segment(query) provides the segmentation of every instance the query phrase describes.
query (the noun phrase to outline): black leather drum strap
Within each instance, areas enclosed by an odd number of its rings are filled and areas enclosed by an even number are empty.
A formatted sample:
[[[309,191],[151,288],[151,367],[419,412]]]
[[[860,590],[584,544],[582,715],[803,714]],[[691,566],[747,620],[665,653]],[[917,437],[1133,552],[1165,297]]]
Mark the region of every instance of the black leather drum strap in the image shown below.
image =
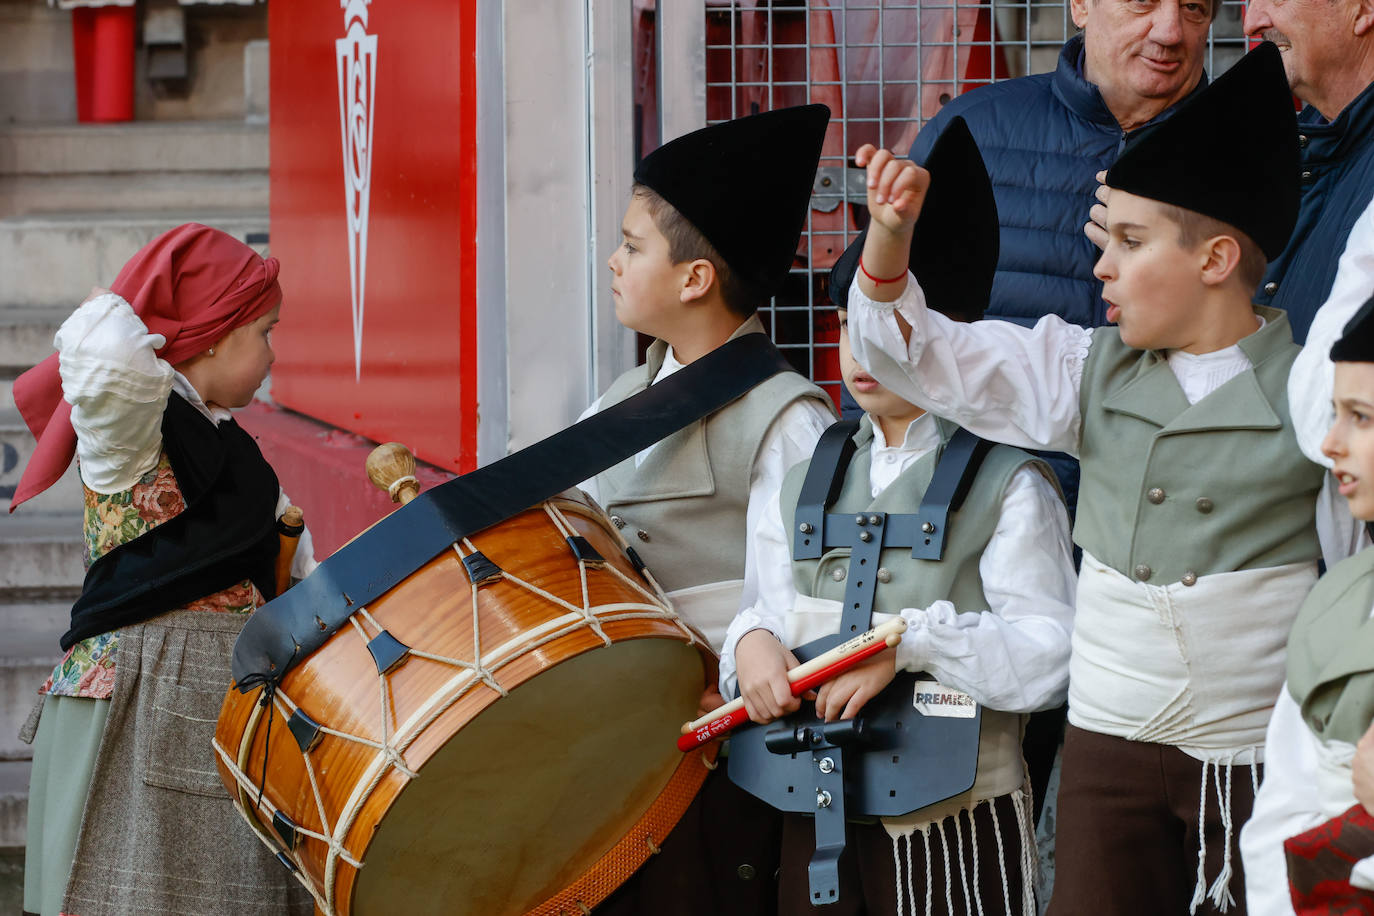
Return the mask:
[[[856,444],[852,438],[859,425],[859,420],[841,420],[828,427],[822,435],[814,451],[800,490],[794,521],[798,529],[794,542],[793,557],[797,560],[821,558],[824,548],[822,534],[826,509],[833,504],[840,494],[848,466],[856,449]]]
[[[295,587],[257,611],[247,622],[235,646],[231,673],[243,693],[262,683],[278,681],[295,662],[317,649],[361,606],[371,602],[459,540],[509,518],[593,476],[737,399],[762,381],[793,368],[765,335],[754,333],[735,338],[644,391],[516,453],[432,489],[377,523],[366,535],[341,548]]]

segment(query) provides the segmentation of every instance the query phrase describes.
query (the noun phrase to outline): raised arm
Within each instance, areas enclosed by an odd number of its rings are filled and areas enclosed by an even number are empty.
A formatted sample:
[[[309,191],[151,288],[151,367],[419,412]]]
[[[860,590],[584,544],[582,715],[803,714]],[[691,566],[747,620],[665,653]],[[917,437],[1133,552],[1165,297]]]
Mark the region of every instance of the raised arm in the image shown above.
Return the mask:
[[[853,356],[883,385],[901,397],[986,438],[1020,446],[1076,453],[1079,439],[1079,389],[1092,332],[1049,315],[1030,329],[1002,321],[955,322],[926,308],[924,295],[907,270],[912,230],[923,200],[928,173],[911,163],[866,145],[856,153],[856,161],[868,166],[871,222],[855,283],[850,286],[848,322]]]
[[[115,493],[128,488],[157,463],[162,448],[161,423],[175,370],[154,353],[166,340],[160,335],[151,334],[127,302],[114,293],[104,292],[82,304],[61,326],[55,338],[64,397],[72,406],[71,422],[77,437],[76,451],[84,484],[99,493]]]

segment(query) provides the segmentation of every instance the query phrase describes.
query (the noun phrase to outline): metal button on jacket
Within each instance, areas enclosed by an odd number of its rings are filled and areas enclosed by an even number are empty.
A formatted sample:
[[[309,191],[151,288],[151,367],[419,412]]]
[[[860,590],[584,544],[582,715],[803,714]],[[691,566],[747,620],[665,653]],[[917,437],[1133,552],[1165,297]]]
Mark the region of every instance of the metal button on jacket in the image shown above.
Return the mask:
[[[831,574],[832,579],[837,582],[845,580],[846,575],[846,571],[844,567],[836,567]]]
[[[1153,571],[1150,566],[1143,564],[1139,564],[1134,567],[1134,573],[1136,578],[1141,581],[1147,581],[1151,576]]]
[[[1264,292],[1268,295],[1273,295],[1277,292],[1279,287],[1278,283],[1274,281],[1270,281],[1264,285]]]
[[[751,880],[756,876],[756,868],[747,862],[738,866],[737,871],[739,878],[746,881]]]
[[[1213,511],[1214,507],[1214,503],[1210,498],[1204,497],[1199,497],[1195,503],[1197,511],[1203,514],[1207,514]]]
[[[1195,585],[1198,579],[1197,575],[1191,571],[1187,571],[1181,578],[1181,583],[1185,586],[1190,587]]]
[[[623,529],[625,525],[624,519],[617,515],[611,515],[610,518],[612,522],[617,529]]]
[[[648,542],[650,541],[650,534],[646,531],[641,529],[636,532],[638,537],[641,541]]]
[[[1154,487],[1147,491],[1146,497],[1149,502],[1156,505],[1160,504],[1165,500],[1166,496],[1165,490],[1158,487]]]
[[[1309,144],[1309,139],[1307,135],[1299,135],[1298,139],[1298,143],[1300,148],[1304,148]]]
[[[877,570],[876,577],[878,581],[885,584],[890,582],[892,578],[890,571],[886,567],[881,567]]]

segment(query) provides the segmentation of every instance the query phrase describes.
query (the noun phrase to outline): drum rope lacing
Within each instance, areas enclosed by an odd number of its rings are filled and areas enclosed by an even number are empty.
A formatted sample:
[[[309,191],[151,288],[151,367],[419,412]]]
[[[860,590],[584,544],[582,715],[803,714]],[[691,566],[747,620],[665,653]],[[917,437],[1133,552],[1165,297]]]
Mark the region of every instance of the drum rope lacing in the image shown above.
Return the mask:
[[[297,877],[315,897],[326,916],[334,915],[337,861],[361,870],[364,862],[350,853],[343,843],[368,798],[393,767],[411,780],[420,775],[405,762],[405,752],[436,720],[480,683],[504,697],[510,692],[496,679],[495,668],[587,626],[606,647],[613,644],[602,628],[602,622],[638,619],[659,619],[674,623],[688,643],[700,640],[672,609],[661,587],[648,569],[639,570],[652,591],[610,562],[598,563],[578,556],[581,607],[503,569],[499,580],[535,594],[569,613],[535,628],[538,638],[499,645],[484,657],[479,620],[478,594],[483,585],[471,587],[473,657],[471,661],[431,653],[410,647],[406,654],[456,668],[468,675],[461,683],[451,680],[441,701],[433,703],[421,717],[398,726],[394,720],[387,671],[379,672],[382,737],[380,741],[318,724],[319,733],[373,748],[382,762],[374,759],[366,787],[355,791],[331,829],[315,767],[308,747],[301,754],[322,829],[321,833],[292,822],[297,833],[325,844],[329,850],[325,868],[325,897],[323,901],[298,870]],[[599,610],[591,605],[588,566],[607,572],[644,598],[645,604],[606,605]],[[216,741],[216,751],[239,783],[260,790],[256,808],[271,819],[280,809],[248,778]],[[288,720],[299,706],[279,684],[264,683],[269,695],[260,701]],[[348,620],[365,646],[369,641],[369,627],[381,633],[385,629],[363,605]],[[557,530],[565,539],[578,534],[561,509],[547,501],[542,507]],[[452,545],[459,560],[478,550],[470,537]],[[609,530],[623,551],[626,545],[618,531]],[[270,738],[271,714],[263,740]]]

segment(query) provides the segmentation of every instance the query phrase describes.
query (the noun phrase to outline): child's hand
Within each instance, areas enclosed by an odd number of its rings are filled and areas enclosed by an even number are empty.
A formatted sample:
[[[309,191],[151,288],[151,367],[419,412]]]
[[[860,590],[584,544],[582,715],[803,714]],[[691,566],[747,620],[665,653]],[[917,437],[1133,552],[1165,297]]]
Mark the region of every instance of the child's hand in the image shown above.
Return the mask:
[[[1089,213],[1089,221],[1084,225],[1083,230],[1086,236],[1100,249],[1105,250],[1108,241],[1107,222],[1107,210],[1106,205],[1111,191],[1105,184],[1106,170],[1097,172],[1095,179],[1099,184],[1094,195],[1099,202],[1091,207]]]
[[[818,716],[827,721],[854,718],[868,700],[875,696],[894,679],[896,671],[896,648],[889,648],[860,663],[822,685],[818,691],[815,705]]]
[[[735,652],[740,693],[751,720],[757,723],[766,723],[800,708],[800,700],[792,695],[786,671],[799,663],[793,653],[785,648],[771,632],[763,629],[755,629],[745,634],[738,642]]]
[[[1356,752],[1352,762],[1352,779],[1354,794],[1369,814],[1374,815],[1374,725],[1371,726],[1357,743]]]
[[[717,685],[711,684],[704,689],[699,701],[699,705],[696,717],[699,718],[724,705],[724,700]]]
[[[871,221],[898,235],[908,235],[919,215],[930,180],[929,173],[909,159],[897,157],[888,150],[878,150],[871,144],[863,144],[855,154],[855,161],[858,166],[867,168],[868,205]]]

